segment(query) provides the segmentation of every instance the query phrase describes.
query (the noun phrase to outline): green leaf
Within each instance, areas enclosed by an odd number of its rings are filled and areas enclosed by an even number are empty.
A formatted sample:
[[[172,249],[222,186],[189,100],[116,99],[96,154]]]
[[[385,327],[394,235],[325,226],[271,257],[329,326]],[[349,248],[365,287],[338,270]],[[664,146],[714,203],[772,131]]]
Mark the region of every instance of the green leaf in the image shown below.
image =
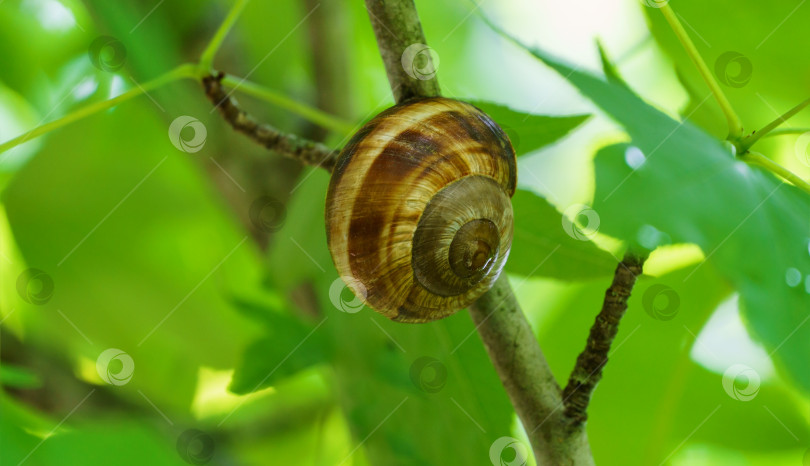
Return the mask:
[[[230,391],[239,394],[247,394],[273,385],[282,380],[314,365],[328,361],[330,352],[322,333],[316,333],[317,328],[324,322],[314,325],[307,324],[292,316],[283,314],[276,309],[270,309],[263,305],[235,298],[234,303],[243,313],[263,322],[266,332],[265,336],[249,345],[243,355],[241,363],[236,368],[229,387]]]
[[[810,430],[802,415],[804,402],[789,390],[784,382],[776,378],[764,379],[754,399],[746,402],[733,399],[723,389],[721,374],[708,371],[690,358],[698,334],[712,313],[731,291],[725,279],[710,263],[696,272],[690,280],[683,282],[692,269],[688,267],[657,277],[643,277],[636,284],[612,347],[608,364],[591,401],[587,429],[597,464],[620,464],[628,466],[660,464],[686,439],[697,444],[764,452],[790,449],[810,441]],[[570,287],[572,292],[558,294],[569,297],[547,305],[543,315],[552,317],[539,323],[541,346],[555,349],[546,353],[553,371],[562,377],[569,372],[585,341],[570,336],[585,333],[601,305],[609,280]],[[664,320],[655,318],[647,304],[662,287],[677,295],[677,304]],[[739,363],[753,364],[741,354]],[[616,419],[622,419],[622,429],[616,429]],[[668,301],[660,301],[657,306],[668,306]]]
[[[329,309],[330,301],[326,297],[322,302],[325,309],[331,310],[330,319],[324,326],[334,339],[335,355],[335,376],[343,408],[357,441],[368,438],[363,447],[370,464],[480,464],[488,455],[489,446],[498,438],[512,433],[513,411],[469,316],[462,312],[442,320],[420,325],[403,324],[390,321],[366,309],[354,314],[345,313]]]
[[[487,113],[507,133],[518,156],[524,155],[555,142],[565,136],[588,119],[591,115],[557,116],[546,116],[529,114],[513,110],[505,106],[495,103],[479,101],[471,101],[470,103]]]
[[[62,421],[44,418],[29,408],[4,394],[0,394],[0,408],[3,414],[0,418],[0,447],[3,464],[22,464],[45,465],[70,464],[103,465],[113,462],[124,466],[145,464],[170,466],[180,464],[181,460],[175,447],[175,439],[161,434],[146,422],[140,423],[131,419],[124,419],[113,422],[105,421],[87,422],[62,425],[69,415]],[[102,395],[92,392],[88,397]],[[53,434],[43,438],[38,435]]]
[[[611,254],[595,246],[587,237],[575,234],[579,240],[566,233],[564,224],[573,224],[544,199],[529,191],[517,190],[512,200],[515,217],[515,226],[512,247],[505,269],[510,273],[526,276],[544,276],[572,280],[585,279],[611,275],[618,262]]]
[[[0,385],[16,388],[26,389],[37,388],[41,386],[41,381],[38,376],[24,368],[3,363],[0,367]]]
[[[693,242],[700,246],[708,258],[740,291],[745,316],[753,335],[763,343],[803,389],[810,392],[810,375],[805,361],[810,351],[810,326],[805,326],[810,308],[810,295],[802,283],[786,282],[786,275],[798,274],[799,279],[810,272],[807,231],[810,226],[810,202],[807,196],[792,186],[784,184],[768,173],[735,160],[722,143],[687,122],[677,122],[647,104],[627,88],[602,80],[561,63],[541,51],[527,48],[531,53],[557,71],[626,129],[643,158],[633,149],[633,158],[628,155],[629,145],[611,146],[597,156],[597,177],[594,207],[601,217],[601,231],[629,241],[636,241],[651,227],[668,235],[676,242]]]
[[[295,187],[293,195],[287,206],[287,216],[283,226],[275,235],[268,254],[269,262],[268,268],[272,281],[283,289],[288,289],[321,275],[334,268],[327,245],[324,218],[325,201],[329,174],[320,169],[313,168],[304,171],[301,179]],[[310,223],[308,219],[318,218],[320,223]]]
[[[605,50],[601,41],[597,40],[597,46],[605,77],[610,81],[627,87],[627,85],[614,64],[608,56],[606,50]]]

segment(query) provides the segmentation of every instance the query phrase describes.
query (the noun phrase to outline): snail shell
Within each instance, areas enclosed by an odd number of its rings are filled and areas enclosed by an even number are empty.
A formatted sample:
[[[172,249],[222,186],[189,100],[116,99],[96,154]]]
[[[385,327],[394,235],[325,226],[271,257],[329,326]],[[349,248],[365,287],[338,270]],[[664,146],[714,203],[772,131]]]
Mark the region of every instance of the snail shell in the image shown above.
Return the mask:
[[[353,293],[373,309],[394,320],[406,322],[425,322],[445,317],[469,305],[489,289],[500,274],[510,250],[513,228],[513,214],[510,199],[516,187],[516,163],[514,151],[506,135],[490,117],[472,105],[447,98],[429,98],[400,104],[385,111],[366,124],[350,141],[339,156],[330,182],[326,205],[327,240],[336,268]]]

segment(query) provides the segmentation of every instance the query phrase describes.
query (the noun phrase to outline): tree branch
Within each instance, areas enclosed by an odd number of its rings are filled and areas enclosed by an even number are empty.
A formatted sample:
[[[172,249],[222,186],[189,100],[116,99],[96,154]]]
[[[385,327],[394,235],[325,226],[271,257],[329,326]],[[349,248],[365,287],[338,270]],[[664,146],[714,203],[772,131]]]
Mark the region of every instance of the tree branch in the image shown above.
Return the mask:
[[[398,103],[414,97],[431,97],[440,95],[438,82],[435,77],[435,69],[428,49],[423,51],[404,60],[409,69],[403,67],[403,55],[408,47],[414,45],[426,45],[426,41],[413,0],[365,0],[367,9],[393,94]],[[419,70],[432,70],[426,74],[418,74],[418,78],[409,75]]]
[[[627,308],[627,301],[637,278],[642,272],[645,258],[628,252],[616,268],[613,282],[606,292],[602,308],[592,327],[584,350],[578,357],[563,394],[565,407],[564,416],[571,427],[583,426],[587,418],[587,408],[592,394],[602,375],[602,369],[607,362],[611,344],[617,333],[619,324]]]
[[[528,435],[538,465],[576,464],[581,465],[594,464],[584,428],[567,431],[561,420],[563,403],[560,388],[555,379],[532,330],[516,299],[506,276],[502,274],[491,289],[470,307],[470,313],[490,357]]]
[[[256,142],[267,148],[280,154],[300,161],[308,165],[319,166],[331,172],[334,166],[339,151],[330,149],[322,144],[307,140],[294,135],[283,133],[268,125],[259,123],[236,105],[235,101],[222,89],[223,72],[215,76],[205,76],[202,81],[209,100],[216,106],[226,121],[236,130],[245,134]]]

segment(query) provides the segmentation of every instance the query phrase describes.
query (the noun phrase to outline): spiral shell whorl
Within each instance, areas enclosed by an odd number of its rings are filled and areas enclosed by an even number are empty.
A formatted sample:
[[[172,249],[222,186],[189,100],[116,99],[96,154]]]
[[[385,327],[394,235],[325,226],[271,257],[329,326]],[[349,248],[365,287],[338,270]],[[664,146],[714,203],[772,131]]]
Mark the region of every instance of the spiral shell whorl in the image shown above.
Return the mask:
[[[511,246],[512,212],[509,200],[515,189],[516,175],[514,152],[505,134],[489,117],[471,105],[450,99],[432,98],[398,105],[380,114],[358,132],[340,154],[329,188],[326,213],[327,239],[339,275],[354,277],[363,287],[349,283],[356,295],[364,298],[369,306],[395,320],[417,322],[429,321],[444,317],[468,305],[490,287],[502,269]]]

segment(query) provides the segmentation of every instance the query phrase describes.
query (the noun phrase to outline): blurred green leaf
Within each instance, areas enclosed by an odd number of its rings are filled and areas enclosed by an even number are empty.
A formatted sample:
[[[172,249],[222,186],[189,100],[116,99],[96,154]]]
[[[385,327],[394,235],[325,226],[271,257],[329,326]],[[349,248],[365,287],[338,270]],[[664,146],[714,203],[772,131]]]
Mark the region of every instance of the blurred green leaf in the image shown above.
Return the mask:
[[[611,146],[597,156],[597,178],[594,208],[601,216],[601,231],[632,242],[638,241],[641,233],[650,226],[668,235],[676,242],[693,242],[701,247],[709,260],[732,281],[741,294],[744,312],[753,335],[764,343],[804,390],[810,391],[810,373],[806,369],[806,359],[810,351],[810,326],[804,326],[810,306],[810,293],[796,283],[786,283],[786,274],[810,272],[807,231],[810,226],[810,199],[794,187],[783,183],[770,174],[735,160],[721,143],[687,122],[677,122],[647,104],[625,87],[606,82],[563,64],[539,50],[527,48],[531,53],[554,69],[623,126],[642,155],[641,159],[627,156],[628,145]]]
[[[41,386],[41,380],[35,374],[30,372],[26,369],[21,367],[9,365],[7,362],[0,366],[0,385],[16,388],[24,389],[31,388],[37,388]]]
[[[507,133],[518,156],[530,153],[540,148],[553,143],[565,136],[588,119],[591,115],[557,116],[548,116],[529,114],[513,110],[506,106],[491,102],[471,101],[470,103],[484,111]]]
[[[512,199],[515,218],[514,234],[510,255],[505,268],[510,273],[526,276],[544,276],[572,280],[585,279],[611,275],[618,262],[611,254],[597,247],[586,237],[575,238],[566,233],[563,225],[572,223],[544,199],[533,193],[518,189]]]
[[[126,420],[114,422],[80,423],[71,425],[55,420],[47,420],[4,394],[0,394],[0,408],[3,414],[0,418],[0,447],[3,464],[55,465],[60,464],[107,465],[111,462],[126,466],[147,464],[176,466],[184,464],[175,447],[175,439],[162,435],[138,421]],[[93,391],[88,396],[100,396]]]
[[[245,344],[257,336],[255,329],[224,300],[235,284],[259,282],[259,264],[245,233],[236,227],[193,164],[193,157],[174,148],[167,136],[168,122],[164,120],[158,107],[145,96],[104,114],[95,115],[47,138],[41,151],[18,172],[5,191],[3,199],[11,228],[25,262],[45,272],[55,284],[52,298],[41,306],[30,305],[17,295],[15,305],[27,321],[27,342],[70,354],[75,365],[81,357],[93,362],[105,348],[120,348],[135,360],[135,375],[125,390],[132,401],[146,403],[136,390],[140,389],[164,409],[187,410],[195,393],[198,366],[232,367]],[[15,281],[26,267],[15,263]],[[207,147],[194,156],[205,157]],[[189,107],[190,113],[206,118]]]
[[[309,325],[294,317],[254,302],[237,299],[233,303],[243,312],[262,321],[265,328],[264,336],[250,345],[245,351],[241,362],[236,369],[229,387],[230,391],[239,394],[247,394],[275,384],[281,380],[319,363],[328,362],[330,351],[322,334],[316,333],[317,328],[322,324]]]
[[[607,80],[624,86],[628,86],[621,76],[617,68],[608,55],[601,41],[597,40],[597,46],[603,71]]]
[[[287,215],[284,224],[276,234],[268,254],[268,270],[273,282],[283,289],[289,290],[294,286],[325,273],[326,270],[334,269],[326,242],[326,230],[324,218],[325,203],[329,174],[322,170],[314,168],[304,172],[298,184],[294,189],[293,196],[287,204]],[[320,223],[313,223],[309,220],[318,218]]]

